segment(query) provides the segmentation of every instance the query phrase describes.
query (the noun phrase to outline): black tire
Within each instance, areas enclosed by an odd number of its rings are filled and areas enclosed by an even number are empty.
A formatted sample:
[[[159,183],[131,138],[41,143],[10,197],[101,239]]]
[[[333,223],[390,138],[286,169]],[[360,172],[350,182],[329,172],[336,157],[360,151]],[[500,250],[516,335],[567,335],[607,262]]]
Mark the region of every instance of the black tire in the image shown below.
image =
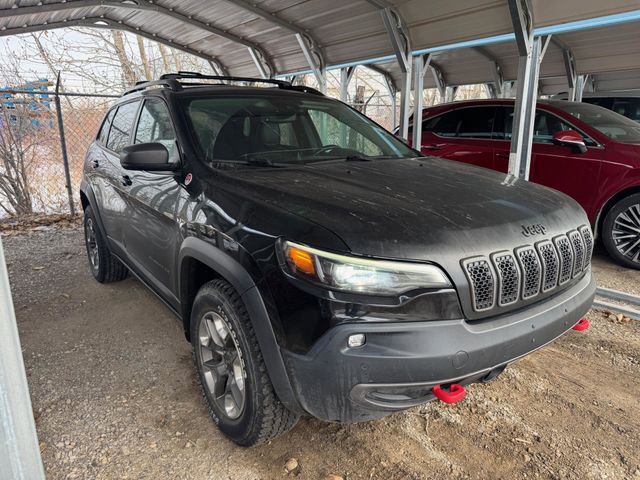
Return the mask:
[[[104,238],[98,226],[95,215],[89,205],[84,212],[84,224],[85,244],[87,252],[90,270],[95,279],[101,283],[110,283],[124,280],[128,274],[128,270],[116,257],[112,255]]]
[[[602,238],[605,248],[610,256],[618,263],[623,266],[635,269],[640,269],[640,192],[624,198],[617,202],[609,211],[605,217],[602,226]]]
[[[252,324],[243,302],[233,287],[224,280],[219,279],[208,282],[200,289],[195,299],[192,311],[190,332],[195,364],[203,394],[211,416],[223,434],[241,446],[251,446],[270,440],[290,430],[297,423],[299,416],[285,408],[277,397],[270,380]],[[222,374],[216,373],[221,371],[232,372],[233,357],[240,362],[242,369],[242,402],[227,402],[226,397],[232,394],[226,390],[230,383],[238,384],[233,373]],[[213,344],[216,340],[229,346],[222,348],[226,352],[235,349],[231,354],[217,352],[208,353],[222,347]],[[221,326],[216,331],[221,334],[214,341],[209,330],[217,325]],[[217,385],[226,385],[223,396],[214,396],[212,391],[221,392]],[[242,404],[241,408],[226,410],[229,403]],[[216,368],[205,367],[205,362],[211,365],[216,364]]]

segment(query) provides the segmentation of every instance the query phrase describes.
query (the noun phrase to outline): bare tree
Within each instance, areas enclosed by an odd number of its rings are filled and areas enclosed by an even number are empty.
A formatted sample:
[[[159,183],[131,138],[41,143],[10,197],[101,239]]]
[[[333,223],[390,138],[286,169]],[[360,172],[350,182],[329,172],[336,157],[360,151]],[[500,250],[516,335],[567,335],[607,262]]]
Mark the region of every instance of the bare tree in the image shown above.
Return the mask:
[[[140,56],[144,69],[145,76],[146,80],[152,80],[152,76],[151,69],[147,55],[144,42],[144,38],[138,35],[137,34],[136,38],[138,45],[139,52]]]
[[[122,86],[125,88],[134,84],[138,79],[131,60],[126,51],[124,34],[120,31],[116,30],[112,30],[111,32],[116,53],[121,66],[122,74]]]
[[[1,109],[0,124],[0,207],[6,214],[13,214],[20,215],[32,213],[33,209],[28,179],[28,168],[35,154],[35,146],[29,131],[29,124],[23,120],[21,116],[11,117],[5,105],[0,104]]]

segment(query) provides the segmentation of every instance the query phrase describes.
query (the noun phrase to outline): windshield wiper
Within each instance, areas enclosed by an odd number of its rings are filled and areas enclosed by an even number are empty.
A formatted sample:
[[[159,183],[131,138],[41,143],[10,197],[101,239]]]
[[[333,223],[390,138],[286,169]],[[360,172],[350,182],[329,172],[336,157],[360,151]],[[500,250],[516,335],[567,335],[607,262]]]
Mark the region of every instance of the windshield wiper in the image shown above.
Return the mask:
[[[350,162],[356,161],[365,162],[372,161],[372,158],[368,157],[361,156],[355,155],[349,155],[345,157],[345,161]]]
[[[212,164],[220,163],[241,165],[245,165],[261,167],[276,168],[281,168],[291,166],[288,164],[280,163],[276,163],[268,159],[264,158],[250,158],[245,160],[238,160],[216,159],[212,161]]]

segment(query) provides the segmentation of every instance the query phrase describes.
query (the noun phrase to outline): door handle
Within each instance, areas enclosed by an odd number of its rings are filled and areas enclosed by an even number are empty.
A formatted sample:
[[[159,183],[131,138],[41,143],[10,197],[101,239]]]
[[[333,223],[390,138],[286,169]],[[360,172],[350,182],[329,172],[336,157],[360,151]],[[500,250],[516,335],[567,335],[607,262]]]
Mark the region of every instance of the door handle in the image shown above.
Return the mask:
[[[423,145],[422,148],[429,150],[441,150],[443,146],[438,144],[431,144],[429,145]]]
[[[94,160],[91,161],[91,167],[95,169],[100,167],[99,161],[94,159]]]
[[[129,175],[123,175],[122,178],[122,182],[123,186],[130,186],[132,185],[132,181]]]
[[[509,153],[507,152],[496,152],[496,156],[500,158],[507,158],[509,157]]]

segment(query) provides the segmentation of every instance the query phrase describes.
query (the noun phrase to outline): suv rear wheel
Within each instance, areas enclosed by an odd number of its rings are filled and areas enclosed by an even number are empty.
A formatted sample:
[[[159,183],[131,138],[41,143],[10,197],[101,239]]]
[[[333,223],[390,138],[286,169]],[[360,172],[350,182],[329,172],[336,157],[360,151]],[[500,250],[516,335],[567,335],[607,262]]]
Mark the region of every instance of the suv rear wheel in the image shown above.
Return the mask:
[[[191,318],[191,339],[196,367],[203,392],[211,416],[222,432],[233,441],[244,446],[250,446],[266,441],[287,432],[297,423],[299,416],[284,407],[275,394],[248,314],[240,297],[232,286],[223,280],[213,280],[202,287],[195,298]]]
[[[612,258],[621,265],[636,269],[640,269],[640,193],[629,196],[621,200],[612,207],[604,219],[602,232],[603,242],[607,251]]]
[[[128,270],[116,257],[112,255],[107,245],[106,241],[102,235],[91,207],[89,205],[84,212],[84,223],[85,243],[91,272],[96,280],[101,283],[109,283],[124,280],[128,274]]]

